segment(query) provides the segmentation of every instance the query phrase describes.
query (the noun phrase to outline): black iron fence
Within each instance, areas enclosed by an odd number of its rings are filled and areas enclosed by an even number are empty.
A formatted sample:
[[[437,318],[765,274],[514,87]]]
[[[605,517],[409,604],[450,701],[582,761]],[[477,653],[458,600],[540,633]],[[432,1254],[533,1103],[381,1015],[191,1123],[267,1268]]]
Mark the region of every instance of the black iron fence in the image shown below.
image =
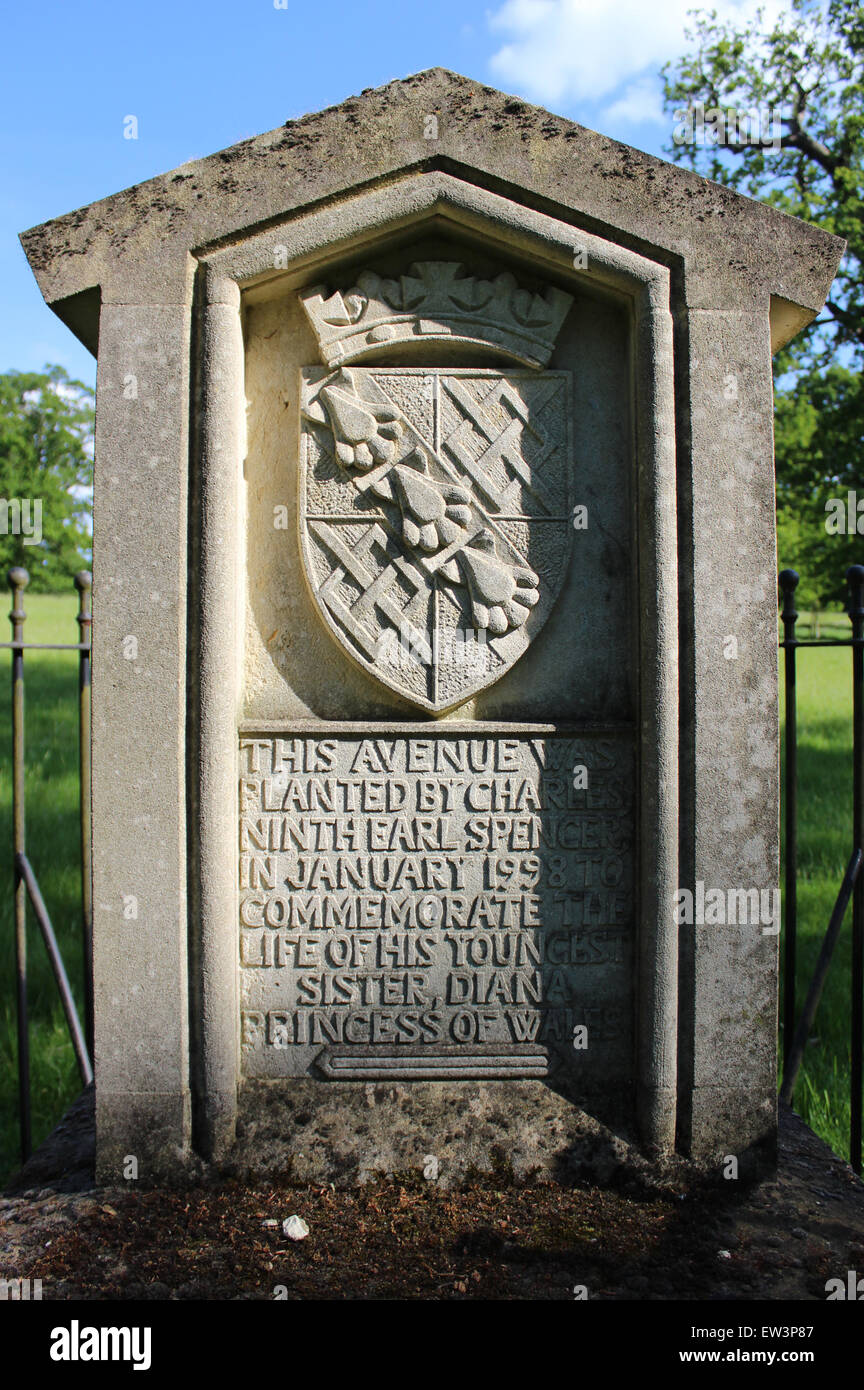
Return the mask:
[[[805,1049],[850,898],[853,902],[850,1028],[850,1164],[858,1175],[862,1170],[862,1061],[864,1046],[864,875],[861,871],[864,846],[864,566],[855,565],[847,570],[848,596],[846,610],[852,627],[848,638],[799,639],[795,633],[799,615],[794,602],[800,575],[790,569],[779,574],[780,614],[785,634],[779,643],[784,652],[785,680],[785,755],[784,802],[785,868],[783,971],[783,1081],[780,1092],[781,1103],[791,1104]],[[799,1018],[797,1014],[796,986],[797,950],[798,816],[798,754],[796,656],[800,647],[852,647],[853,722],[853,773],[851,854],[826,931],[817,965]]]
[[[28,1159],[32,1146],[27,948],[27,907],[28,899],[44,942],[56,982],[82,1081],[86,1085],[94,1078],[91,1063],[93,1018],[90,793],[91,746],[90,741],[91,637],[91,574],[82,570],[73,579],[79,596],[78,614],[79,642],[66,644],[32,643],[24,641],[25,620],[24,593],[30,578],[26,570],[17,567],[7,573],[12,596],[12,641],[0,645],[12,652],[12,801],[18,1077],[19,1085],[19,1120],[22,1162]],[[27,650],[70,650],[79,652],[79,793],[81,884],[81,916],[84,950],[85,1028],[80,1021],[57,939],[35,874],[26,853],[24,656]]]
[[[864,1053],[864,760],[864,565],[848,569],[850,637],[798,639],[795,593],[800,578],[794,570],[782,570],[779,580],[785,675],[785,753],[784,802],[785,869],[783,948],[783,1081],[779,1100],[791,1105],[806,1045],[850,898],[853,902],[850,1031],[850,1162],[857,1173],[862,1171],[862,1060]],[[24,592],[30,579],[25,569],[10,569],[12,641],[0,645],[12,653],[12,767],[16,990],[20,1128],[22,1161],[28,1157],[32,1147],[28,994],[27,989],[27,905],[29,901],[47,951],[61,999],[82,1082],[87,1085],[93,1078],[91,1063],[93,1026],[90,790],[91,786],[90,703],[91,673],[91,575],[85,571],[77,573],[79,642],[63,644],[25,642]],[[853,743],[852,850],[800,1016],[797,1009],[798,755],[796,679],[796,655],[799,647],[851,647],[853,655]],[[79,652],[79,793],[81,884],[81,925],[84,951],[85,1023],[82,1028],[52,923],[26,850],[24,656],[27,650],[62,650]]]

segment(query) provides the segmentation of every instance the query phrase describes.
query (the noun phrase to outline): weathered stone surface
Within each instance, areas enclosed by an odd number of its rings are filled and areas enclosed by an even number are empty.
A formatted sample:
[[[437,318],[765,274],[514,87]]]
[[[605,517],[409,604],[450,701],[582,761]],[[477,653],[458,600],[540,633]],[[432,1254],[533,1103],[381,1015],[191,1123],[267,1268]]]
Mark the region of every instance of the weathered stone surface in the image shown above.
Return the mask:
[[[99,1060],[99,1129],[107,1147],[116,1106],[123,1117],[122,1155],[130,1151],[131,1133],[176,1135],[175,1147],[182,1151],[189,1139],[189,1054],[187,992],[186,805],[180,790],[185,779],[186,571],[188,460],[189,318],[174,306],[103,306],[97,390],[96,463],[94,487],[94,592],[100,595],[101,618],[93,633],[93,701],[92,740],[94,964],[95,1052]],[[127,1126],[130,1098],[143,1122],[142,1131]]]
[[[504,1181],[540,1177],[571,1181],[589,1173],[600,1183],[625,1174],[658,1178],[634,1144],[621,1137],[620,1106],[610,1128],[540,1081],[525,1079],[506,1080],[366,1082],[300,1080],[287,1089],[265,1081],[248,1081],[241,1087],[237,1143],[226,1159],[230,1171],[287,1172],[299,1182],[363,1183],[391,1173],[415,1178],[436,1159],[438,1185],[451,1188],[473,1174],[500,1173]]]
[[[351,100],[24,234],[25,249],[49,304],[99,352],[95,567],[94,783],[98,1167],[107,1180],[134,1154],[147,1174],[229,1154],[254,1168],[292,1159],[311,1176],[391,1170],[437,1153],[457,1176],[507,1150],[515,1168],[552,1170],[591,1123],[666,1155],[675,1147],[706,1164],[720,1154],[769,1154],[775,1139],[776,925],[758,918],[679,924],[675,895],[707,888],[757,903],[776,886],[778,856],[775,572],[770,353],[820,310],[843,245],[835,237],[454,74],[435,70]]]

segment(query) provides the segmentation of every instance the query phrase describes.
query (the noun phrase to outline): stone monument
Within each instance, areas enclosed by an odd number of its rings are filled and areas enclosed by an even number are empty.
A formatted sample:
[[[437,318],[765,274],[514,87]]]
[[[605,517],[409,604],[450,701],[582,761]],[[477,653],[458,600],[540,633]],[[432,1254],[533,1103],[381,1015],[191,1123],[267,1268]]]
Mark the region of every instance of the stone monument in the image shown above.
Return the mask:
[[[100,1176],[117,1179],[131,1154],[145,1177],[180,1171],[193,1157],[344,1179],[415,1169],[452,1181],[472,1166],[566,1171],[592,1124],[661,1156],[770,1156],[776,1125],[777,916],[758,911],[778,872],[778,744],[771,354],[820,311],[843,248],[837,239],[705,180],[451,73],[436,69],[362,95],[29,231],[22,242],[47,302],[98,357],[94,557],[93,770],[97,1145]]]

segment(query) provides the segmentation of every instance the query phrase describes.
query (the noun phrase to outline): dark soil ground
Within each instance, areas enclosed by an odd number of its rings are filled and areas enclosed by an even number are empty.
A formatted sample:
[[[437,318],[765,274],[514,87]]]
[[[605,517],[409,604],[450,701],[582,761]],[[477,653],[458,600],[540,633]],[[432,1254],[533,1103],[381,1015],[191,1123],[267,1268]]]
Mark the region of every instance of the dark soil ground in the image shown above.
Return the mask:
[[[154,1300],[574,1300],[826,1300],[826,1280],[864,1269],[864,1185],[793,1113],[782,1116],[779,1172],[748,1188],[734,1181],[670,1190],[613,1191],[585,1185],[508,1184],[498,1175],[450,1192],[429,1183],[384,1179],[352,1190],[273,1183],[251,1186],[228,1180],[181,1190],[99,1189],[92,1184],[92,1110],[85,1096],[0,1201],[0,1278],[42,1279],[43,1299]],[[282,1220],[296,1212],[311,1232],[296,1243],[282,1235]]]

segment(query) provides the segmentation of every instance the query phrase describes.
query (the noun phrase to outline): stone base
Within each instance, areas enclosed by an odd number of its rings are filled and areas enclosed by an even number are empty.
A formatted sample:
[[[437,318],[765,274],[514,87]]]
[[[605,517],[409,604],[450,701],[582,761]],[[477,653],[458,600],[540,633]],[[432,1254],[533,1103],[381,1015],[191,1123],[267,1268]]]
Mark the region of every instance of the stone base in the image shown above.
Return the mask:
[[[566,1185],[579,1180],[627,1190],[686,1188],[697,1176],[724,1173],[723,1155],[699,1162],[675,1154],[662,1160],[649,1157],[623,1129],[605,1125],[539,1081],[468,1083],[327,1083],[306,1079],[290,1083],[249,1081],[240,1088],[238,1134],[223,1163],[211,1165],[187,1148],[168,1172],[148,1145],[138,1181],[142,1185],[184,1186],[219,1176],[279,1177],[302,1183],[332,1183],[345,1189],[387,1174],[432,1181],[454,1189],[478,1174],[497,1174],[502,1184],[551,1179]],[[5,1189],[11,1193],[50,1185],[55,1192],[87,1190],[95,1181],[121,1183],[123,1160],[134,1149],[121,1144],[119,1129],[115,1154],[100,1155],[97,1180],[94,1091],[92,1085],[83,1092],[51,1135]],[[739,1178],[746,1182],[775,1172],[778,1152],[772,1136],[739,1156]],[[781,1123],[803,1125],[781,1107]]]
[[[138,1183],[182,1185],[221,1176],[238,1176],[253,1182],[262,1176],[349,1187],[386,1175],[433,1180],[451,1189],[480,1174],[497,1174],[502,1184],[538,1179],[566,1184],[581,1180],[611,1187],[660,1189],[687,1183],[697,1176],[723,1173],[728,1157],[721,1144],[712,1155],[650,1155],[632,1132],[605,1108],[605,1123],[564,1095],[539,1080],[393,1083],[327,1082],[306,1078],[290,1081],[247,1081],[239,1088],[237,1134],[220,1161],[210,1163],[190,1145],[176,1142],[189,1123],[188,1104],[178,1097],[117,1097],[94,1106],[93,1087],[87,1088],[44,1147],[55,1187],[62,1173],[62,1190],[78,1190],[83,1174],[92,1174],[97,1147],[96,1179],[107,1186],[127,1181],[124,1171],[130,1157],[138,1159]],[[775,1171],[777,1159],[776,1129],[770,1130],[737,1155],[739,1178],[749,1182]],[[34,1155],[13,1186],[42,1186],[44,1177]],[[94,1143],[94,1107],[99,1143]]]
[[[96,1086],[96,1178],[102,1184],[117,1184],[128,1179],[129,1161],[136,1160],[136,1179],[147,1184],[157,1181],[170,1181],[189,1168],[190,1098],[188,1093],[106,1093]]]
[[[296,1078],[289,1081],[246,1080],[239,1086],[236,1139],[214,1151],[202,1134],[190,1141],[188,1096],[97,1096],[97,1180],[108,1185],[123,1181],[130,1157],[136,1159],[138,1181],[180,1184],[201,1179],[208,1173],[255,1179],[273,1175],[304,1183],[363,1184],[378,1175],[435,1176],[441,1186],[456,1187],[478,1174],[498,1173],[502,1183],[537,1178],[565,1183],[583,1179],[604,1186],[638,1184],[656,1188],[701,1174],[721,1173],[733,1151],[741,1179],[754,1180],[776,1168],[776,1111],[755,1127],[751,1142],[732,1151],[718,1132],[697,1150],[681,1142],[682,1153],[653,1155],[624,1119],[633,1109],[629,1094],[571,1098],[540,1080],[497,1081],[363,1082]]]
[[[500,1173],[501,1182],[551,1178],[566,1183],[584,1177],[605,1185],[636,1180],[654,1184],[685,1165],[679,1157],[662,1164],[649,1161],[639,1150],[633,1136],[609,1128],[539,1081],[370,1083],[297,1080],[290,1082],[247,1081],[240,1088],[237,1140],[220,1169],[241,1175],[278,1174],[299,1182],[331,1182],[343,1187],[365,1182],[379,1175],[424,1176],[450,1188],[478,1174]]]

